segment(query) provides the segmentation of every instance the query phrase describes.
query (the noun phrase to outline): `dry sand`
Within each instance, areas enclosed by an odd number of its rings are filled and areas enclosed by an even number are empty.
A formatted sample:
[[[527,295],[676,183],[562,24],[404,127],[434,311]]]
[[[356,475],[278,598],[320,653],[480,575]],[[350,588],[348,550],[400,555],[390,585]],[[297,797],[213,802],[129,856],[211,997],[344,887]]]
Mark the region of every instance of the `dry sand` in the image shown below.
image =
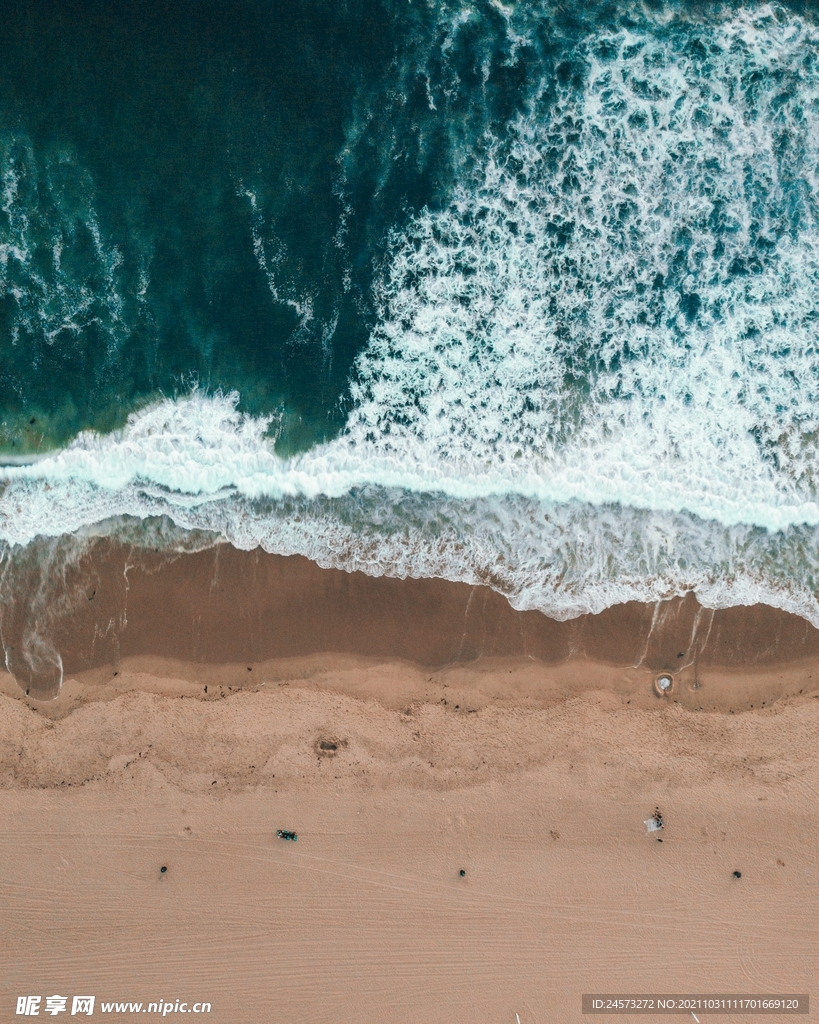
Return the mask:
[[[179,558],[124,548],[104,539],[90,542],[81,558],[23,563],[13,591],[25,598],[0,608],[3,645],[16,667],[32,636],[53,640],[67,673],[58,696],[53,678],[0,675],[0,1020],[12,1020],[18,995],[93,994],[103,1001],[208,1001],[213,1024],[495,1024],[560,1024],[581,1019],[583,992],[811,993],[817,1021],[819,942],[819,632],[800,619],[760,607],[708,613],[689,598],[653,606],[630,605],[565,623],[516,611],[490,589],[425,580],[378,580],[224,546]],[[674,673],[673,691],[659,698],[651,687],[659,671]],[[665,820],[660,834],[644,827],[657,807]],[[276,839],[276,828],[295,829],[298,843]],[[108,1013],[109,1020],[151,1020],[152,1016]]]
[[[817,829],[819,693],[810,691],[752,710],[697,711],[651,693],[652,673],[577,660],[551,667],[529,660],[499,659],[432,672],[407,663],[327,655],[229,668],[140,659],[122,662],[104,685],[77,678],[53,704],[26,703],[7,676],[0,715],[3,930],[0,1001],[6,1021],[19,994],[95,994],[98,1000],[209,1000],[218,1024],[274,1022],[503,1022],[529,1024],[579,1020],[582,992],[810,992],[814,997],[819,936]],[[733,689],[739,703],[783,678],[734,672]],[[657,806],[665,817],[661,844],[642,824]],[[783,672],[798,682],[814,672],[807,663]],[[275,828],[296,829],[297,844],[276,839]],[[107,1014],[110,1020],[153,1019],[126,1014]],[[705,675],[700,694],[718,677]]]

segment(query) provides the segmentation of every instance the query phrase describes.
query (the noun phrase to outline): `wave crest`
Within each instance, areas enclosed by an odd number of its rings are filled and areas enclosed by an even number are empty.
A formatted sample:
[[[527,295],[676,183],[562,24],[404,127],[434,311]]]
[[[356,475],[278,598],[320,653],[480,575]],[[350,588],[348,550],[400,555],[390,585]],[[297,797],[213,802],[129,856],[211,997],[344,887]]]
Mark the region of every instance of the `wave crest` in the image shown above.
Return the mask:
[[[819,623],[816,597],[819,508],[816,461],[819,414],[817,171],[819,164],[819,33],[798,19],[764,8],[711,25],[672,24],[654,32],[627,29],[595,33],[568,53],[503,139],[484,140],[486,156],[441,209],[421,211],[393,239],[378,294],[379,322],[357,364],[347,429],[334,441],[287,460],[274,452],[275,420],[239,414],[236,395],[194,395],[141,410],[115,435],[80,434],[69,447],[32,465],[1,469],[0,528],[7,543],[26,544],[37,534],[57,535],[118,515],[168,516],[184,528],[211,531],[241,547],[308,555],[320,564],[394,575],[433,575],[496,586],[516,605],[563,618],[626,600],[656,600],[693,589],[706,606],[767,601]]]

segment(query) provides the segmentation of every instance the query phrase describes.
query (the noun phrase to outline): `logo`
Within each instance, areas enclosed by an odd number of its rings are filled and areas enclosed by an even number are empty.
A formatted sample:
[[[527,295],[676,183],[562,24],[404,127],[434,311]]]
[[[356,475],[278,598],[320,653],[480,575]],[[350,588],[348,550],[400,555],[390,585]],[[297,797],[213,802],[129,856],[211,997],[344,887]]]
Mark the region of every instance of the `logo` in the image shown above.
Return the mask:
[[[17,1015],[36,1016],[40,1014],[40,1005],[42,1001],[42,996],[18,996],[16,1011]],[[74,996],[72,1000],[71,1015],[83,1014],[89,1016],[93,1015],[95,996]],[[67,1012],[68,996],[55,995],[46,997],[44,1012],[53,1016]]]

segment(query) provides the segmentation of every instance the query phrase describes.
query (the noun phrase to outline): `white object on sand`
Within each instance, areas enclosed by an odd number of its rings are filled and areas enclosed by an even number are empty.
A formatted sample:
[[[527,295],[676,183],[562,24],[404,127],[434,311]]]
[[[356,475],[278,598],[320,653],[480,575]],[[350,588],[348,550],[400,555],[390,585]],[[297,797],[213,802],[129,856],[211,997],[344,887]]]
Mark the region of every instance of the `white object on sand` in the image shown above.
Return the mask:
[[[658,831],[663,828],[661,821],[658,821],[656,817],[652,817],[644,821],[644,823],[649,833],[653,832]]]
[[[664,672],[655,677],[654,682],[654,691],[659,697],[664,697],[673,692],[674,686],[674,678],[672,674],[668,672]]]

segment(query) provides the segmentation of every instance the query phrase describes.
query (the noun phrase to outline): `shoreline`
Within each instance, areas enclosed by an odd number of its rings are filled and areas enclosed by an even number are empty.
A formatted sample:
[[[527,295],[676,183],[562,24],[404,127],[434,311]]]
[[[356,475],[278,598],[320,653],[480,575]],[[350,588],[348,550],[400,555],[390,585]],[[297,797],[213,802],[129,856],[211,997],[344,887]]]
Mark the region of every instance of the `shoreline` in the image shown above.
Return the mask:
[[[441,704],[455,711],[476,712],[491,705],[514,709],[546,710],[592,694],[604,694],[613,707],[653,713],[669,706],[694,713],[732,715],[774,708],[780,703],[819,695],[819,657],[759,666],[692,666],[673,673],[670,691],[660,694],[655,683],[667,671],[642,665],[614,665],[575,654],[553,664],[530,657],[484,657],[431,668],[406,659],[367,657],[346,653],[322,652],[318,654],[256,662],[200,663],[149,655],[133,656],[66,677],[57,696],[45,701],[23,691],[12,675],[0,670],[0,696],[23,704],[45,719],[58,722],[83,707],[141,693],[211,704],[239,694],[267,694],[289,687],[317,694],[371,701],[388,710],[400,710],[409,705]]]
[[[819,755],[819,660],[816,631],[799,619],[761,607],[706,613],[691,598],[654,606],[628,606],[565,623],[515,611],[495,592],[436,581],[378,579],[320,569],[305,560],[227,551],[139,558],[111,545],[68,581],[75,596],[50,623],[67,665],[60,695],[44,702],[0,672],[1,914],[8,927],[0,957],[0,1007],[26,992],[85,992],[105,1001],[208,1000],[213,1024],[253,1024],[282,1015],[319,1024],[469,1024],[520,1017],[521,1024],[580,1021],[583,992],[811,992],[819,946]],[[675,686],[663,697],[654,691],[656,676],[671,670]],[[664,821],[659,835],[645,827],[657,810]],[[294,831],[297,843],[277,839],[276,828]],[[110,1012],[110,1021],[132,1021],[134,1014]]]
[[[184,555],[137,548],[108,537],[89,539],[82,552],[63,562],[21,564],[6,581],[8,599],[0,610],[4,649],[22,691],[38,701],[51,701],[65,686],[91,691],[118,671],[147,658],[150,665],[175,663],[170,675],[214,674],[208,666],[221,666],[235,680],[233,665],[271,665],[291,660],[340,657],[400,661],[438,672],[457,666],[508,659],[539,664],[547,675],[574,661],[605,665],[620,671],[670,672],[678,682],[676,698],[698,686],[705,701],[711,679],[720,679],[721,692],[730,673],[770,677],[763,686],[755,684],[747,706],[798,692],[819,676],[819,630],[797,616],[763,605],[712,610],[701,607],[692,595],[651,604],[627,603],[565,621],[552,620],[538,611],[515,611],[504,597],[487,586],[471,586],[438,579],[375,577],[320,567],[305,558],[238,550],[225,543]],[[794,689],[788,680],[794,675],[803,681]],[[713,706],[725,707],[724,693]],[[39,661],[32,671],[31,651]]]

